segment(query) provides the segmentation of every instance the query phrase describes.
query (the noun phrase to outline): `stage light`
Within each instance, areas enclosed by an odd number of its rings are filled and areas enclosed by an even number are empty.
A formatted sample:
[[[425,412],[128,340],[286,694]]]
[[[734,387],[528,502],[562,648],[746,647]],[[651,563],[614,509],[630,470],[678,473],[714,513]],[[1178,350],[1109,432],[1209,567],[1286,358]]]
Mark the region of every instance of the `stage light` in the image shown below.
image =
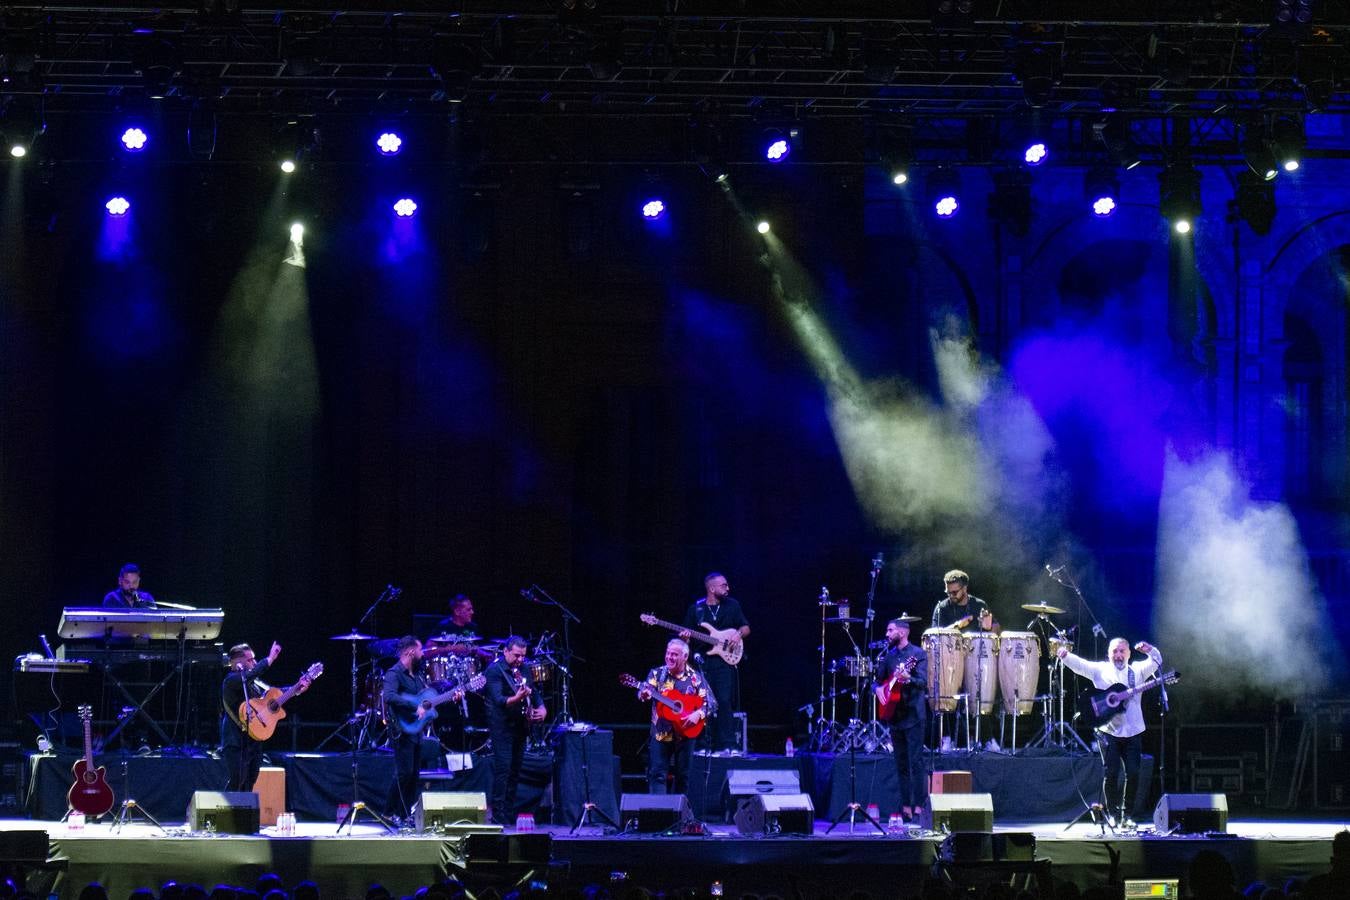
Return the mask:
[[[1249,123],[1245,126],[1242,141],[1242,149],[1244,160],[1250,171],[1264,181],[1271,181],[1277,177],[1278,166],[1264,123],[1259,121]]]
[[[413,216],[416,212],[418,208],[417,204],[410,198],[400,198],[392,207],[398,217],[407,218]]]
[[[1140,165],[1142,157],[1130,134],[1129,120],[1119,115],[1114,115],[1105,120],[1093,123],[1093,134],[1099,140],[1118,166],[1128,171]]]
[[[148,137],[145,131],[138,127],[129,127],[123,133],[121,137],[121,142],[126,150],[130,152],[138,152],[144,149],[148,141]]]
[[[908,181],[908,174],[903,170],[897,170],[893,172],[891,177],[892,183],[898,186],[905,185]]]
[[[1278,164],[1288,173],[1298,170],[1302,153],[1305,145],[1305,138],[1302,122],[1291,116],[1283,116],[1272,122],[1271,143],[1273,153]]]
[[[661,218],[666,213],[666,207],[662,200],[658,198],[653,198],[644,203],[642,207],[642,214],[645,219],[654,220]]]
[[[1028,166],[1038,166],[1047,158],[1048,152],[1046,144],[1040,141],[1029,144],[1024,151],[1024,160]]]
[[[1119,192],[1119,179],[1112,168],[1099,167],[1089,171],[1085,178],[1085,196],[1095,216],[1103,218],[1111,215],[1117,209]]]
[[[123,216],[130,210],[130,204],[128,200],[121,196],[115,196],[106,201],[105,208],[110,215],[115,216]]]
[[[960,207],[960,177],[954,169],[941,168],[934,171],[928,180],[928,195],[936,214],[941,218],[949,218],[955,215]]]
[[[290,225],[290,239],[292,243],[300,244],[303,240],[305,230],[303,225],[297,222]]]
[[[1171,222],[1179,233],[1188,233],[1201,211],[1200,174],[1190,163],[1174,163],[1167,166],[1160,177],[1160,213]]]
[[[294,160],[287,159],[282,161],[280,164],[280,168],[283,173],[290,174],[295,172],[296,168],[296,164]]]
[[[376,145],[382,155],[387,156],[392,156],[401,152],[403,141],[401,137],[395,132],[389,131],[380,134],[376,141]]]
[[[954,216],[959,209],[959,203],[957,198],[953,195],[944,195],[937,200],[934,206],[936,214],[940,217],[947,218]]]
[[[1185,218],[1177,220],[1174,224],[1174,230],[1179,234],[1184,235],[1190,233],[1192,226],[1191,222]]]
[[[294,172],[320,147],[321,134],[312,115],[300,115],[276,119],[274,126],[272,153],[284,172]],[[291,168],[285,167],[288,162]]]
[[[25,157],[27,155],[28,151],[27,147],[20,143],[14,143],[10,149],[10,155],[16,159]]]
[[[766,145],[765,154],[766,159],[771,162],[780,162],[788,157],[790,153],[790,146],[788,142],[785,138],[778,138],[771,141]]]
[[[756,228],[759,234],[768,234],[771,227],[769,221],[762,220],[757,223]]]
[[[1275,186],[1255,172],[1239,171],[1234,206],[1240,217],[1249,224],[1255,234],[1264,235],[1270,233],[1276,213]]]
[[[1114,198],[1108,195],[1103,195],[1092,202],[1092,210],[1095,215],[1102,218],[1110,216],[1116,210],[1116,202]]]

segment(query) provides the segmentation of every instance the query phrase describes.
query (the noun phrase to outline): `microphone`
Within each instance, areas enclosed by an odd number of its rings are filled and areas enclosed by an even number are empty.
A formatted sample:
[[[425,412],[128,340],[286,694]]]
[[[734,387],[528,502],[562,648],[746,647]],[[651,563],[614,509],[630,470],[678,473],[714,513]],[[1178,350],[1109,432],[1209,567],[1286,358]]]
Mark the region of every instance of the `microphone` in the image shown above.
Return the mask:
[[[817,599],[822,603],[828,602],[830,597],[830,593],[827,586],[822,585]]]
[[[879,572],[883,567],[883,554],[878,550],[872,561],[872,569],[874,573]]]

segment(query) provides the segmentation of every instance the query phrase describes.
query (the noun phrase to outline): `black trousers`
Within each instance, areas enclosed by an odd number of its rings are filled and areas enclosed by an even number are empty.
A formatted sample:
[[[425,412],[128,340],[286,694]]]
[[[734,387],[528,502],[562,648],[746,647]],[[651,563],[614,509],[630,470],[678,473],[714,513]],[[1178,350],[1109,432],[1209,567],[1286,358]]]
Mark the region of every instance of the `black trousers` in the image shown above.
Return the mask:
[[[924,738],[927,722],[920,717],[907,726],[890,728],[890,735],[893,745],[893,754],[897,769],[900,803],[902,807],[924,807],[927,799],[927,774],[924,756]]]
[[[647,773],[649,794],[667,794],[667,774],[673,770],[675,794],[687,794],[690,770],[692,765],[694,740],[674,736],[670,741],[657,741],[653,735],[648,741],[648,768]]]
[[[703,664],[702,671],[717,704],[717,711],[709,720],[706,732],[708,745],[713,750],[741,749],[737,723],[734,714],[739,710],[738,681],[737,671],[717,657],[708,656]]]
[[[1118,817],[1133,816],[1135,810],[1142,754],[1142,734],[1126,738],[1115,737],[1099,731],[1097,735],[1098,745],[1104,768],[1103,791],[1103,803],[1107,812]],[[1123,784],[1121,780],[1122,767],[1124,772]]]
[[[226,768],[226,791],[252,791],[260,771],[263,754],[263,744],[243,735],[239,727],[227,718],[222,718],[221,727],[221,756]]]
[[[514,825],[515,816],[518,811],[516,795],[522,767],[527,734],[523,729],[506,727],[495,723],[490,729],[492,752],[492,815],[495,822],[504,825]]]
[[[384,807],[385,815],[407,818],[416,799],[421,763],[420,757],[421,743],[421,733],[410,735],[396,729],[391,729],[396,735],[393,740],[392,745],[394,751],[395,777],[389,788]]]

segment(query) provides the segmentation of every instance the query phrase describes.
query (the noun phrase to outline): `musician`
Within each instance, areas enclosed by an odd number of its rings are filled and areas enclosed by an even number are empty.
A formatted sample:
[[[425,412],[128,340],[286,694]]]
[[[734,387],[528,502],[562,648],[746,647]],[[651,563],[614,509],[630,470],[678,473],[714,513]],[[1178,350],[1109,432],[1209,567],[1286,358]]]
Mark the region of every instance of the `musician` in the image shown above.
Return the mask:
[[[471,638],[479,637],[477,626],[474,620],[474,608],[471,598],[463,594],[458,594],[449,601],[451,616],[441,620],[439,626],[441,633],[458,637]]]
[[[658,705],[652,703],[649,742],[648,788],[651,794],[667,794],[667,775],[673,770],[676,794],[686,794],[695,740],[683,737],[676,731],[674,723],[660,716]],[[654,668],[649,672],[639,693],[641,700],[650,700],[653,695],[673,690],[681,694],[700,697],[704,705],[682,717],[686,724],[692,725],[705,720],[716,711],[716,701],[703,676],[688,666],[689,646],[684,640],[673,638],[667,643],[664,665]]]
[[[1001,626],[995,621],[991,611],[985,601],[968,593],[969,575],[960,569],[953,569],[943,576],[946,597],[937,604],[932,615],[931,628],[955,627],[964,631],[991,631],[997,633],[1001,631]]]
[[[927,791],[927,775],[923,757],[927,714],[926,688],[927,684],[927,656],[924,650],[910,642],[910,624],[908,617],[902,616],[888,621],[885,634],[887,646],[879,661],[874,692],[879,704],[886,704],[899,688],[898,703],[888,723],[898,775],[901,814],[907,821],[923,814]]]
[[[248,719],[240,719],[239,711],[245,700],[264,696],[269,686],[261,680],[268,672],[281,651],[281,646],[274,641],[265,660],[257,661],[254,650],[246,643],[235,645],[228,652],[228,672],[222,683],[221,698],[223,709],[220,725],[222,756],[227,772],[226,791],[251,791],[258,776],[262,761],[263,743],[248,736]]]
[[[740,750],[734,715],[739,706],[737,670],[716,655],[708,654],[701,664],[702,673],[716,700],[716,709],[709,722],[707,746],[714,752],[736,752]],[[708,633],[699,626],[707,624],[718,630],[733,630],[732,642],[740,642],[750,634],[750,627],[738,601],[729,595],[729,585],[725,575],[714,571],[704,577],[705,595],[689,607],[683,623],[686,629],[679,636],[688,642],[691,632]]]
[[[492,814],[494,822],[505,825],[513,824],[516,810],[516,795],[530,724],[546,719],[547,710],[540,696],[535,692],[529,672],[521,666],[527,652],[527,644],[523,637],[512,635],[506,639],[502,656],[485,671],[485,698],[493,756]]]
[[[1106,810],[1122,827],[1133,828],[1132,814],[1135,806],[1142,751],[1142,735],[1146,728],[1139,698],[1136,694],[1128,699],[1119,713],[1097,728],[1098,747],[1104,767],[1103,803]],[[1147,642],[1139,642],[1135,647],[1148,657],[1144,660],[1130,663],[1130,645],[1126,639],[1118,637],[1109,642],[1109,660],[1092,663],[1061,647],[1056,654],[1070,670],[1091,681],[1096,689],[1104,690],[1118,684],[1131,688],[1143,683],[1160,669],[1161,653]],[[1124,770],[1124,785],[1119,782],[1122,765]]]
[[[411,634],[398,639],[396,646],[397,662],[384,674],[383,699],[390,716],[405,724],[411,725],[424,719],[427,711],[419,697],[429,686],[422,671],[423,648],[420,640]],[[395,778],[389,788],[384,809],[385,815],[401,821],[408,817],[411,806],[417,795],[417,785],[420,769],[422,731],[412,729],[411,735],[401,728],[396,727],[389,729],[394,752]]]
[[[106,608],[156,608],[157,604],[151,594],[140,590],[141,577],[139,568],[136,564],[128,563],[120,569],[117,582],[119,587],[105,595],[101,605]]]

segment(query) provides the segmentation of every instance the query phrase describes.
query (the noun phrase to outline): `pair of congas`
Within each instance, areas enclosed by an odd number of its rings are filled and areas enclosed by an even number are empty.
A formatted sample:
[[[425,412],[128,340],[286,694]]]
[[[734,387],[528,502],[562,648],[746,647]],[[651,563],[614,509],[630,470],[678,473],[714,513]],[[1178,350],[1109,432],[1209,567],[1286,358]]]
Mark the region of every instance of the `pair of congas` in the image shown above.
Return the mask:
[[[1021,715],[1032,712],[1040,671],[1041,648],[1038,636],[1031,632],[965,632],[955,628],[930,628],[923,635],[921,645],[928,656],[928,692],[930,708],[942,712],[954,711],[962,694],[967,698],[968,708],[978,708],[980,714],[992,714],[1000,689],[1005,712]]]

